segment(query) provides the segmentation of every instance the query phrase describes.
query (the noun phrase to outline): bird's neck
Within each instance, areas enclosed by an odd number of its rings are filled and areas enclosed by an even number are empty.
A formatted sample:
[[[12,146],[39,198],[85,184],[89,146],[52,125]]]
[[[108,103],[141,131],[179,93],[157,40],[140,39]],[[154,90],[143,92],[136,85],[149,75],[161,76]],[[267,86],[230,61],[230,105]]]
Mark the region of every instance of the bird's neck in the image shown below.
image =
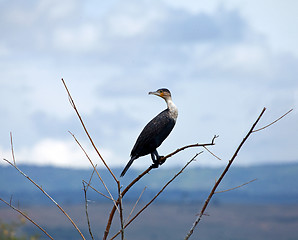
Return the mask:
[[[178,110],[176,106],[173,102],[171,98],[169,98],[165,99],[165,100],[167,104],[167,106],[169,110],[171,117],[175,119],[176,120],[178,116]]]

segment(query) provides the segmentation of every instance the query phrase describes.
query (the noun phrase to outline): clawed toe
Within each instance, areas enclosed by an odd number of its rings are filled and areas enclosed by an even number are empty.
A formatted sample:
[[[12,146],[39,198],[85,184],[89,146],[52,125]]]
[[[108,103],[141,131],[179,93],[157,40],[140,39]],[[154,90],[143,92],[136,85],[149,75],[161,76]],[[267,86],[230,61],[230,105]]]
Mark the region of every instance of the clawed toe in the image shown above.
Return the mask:
[[[158,162],[154,162],[151,166],[153,168],[158,168],[159,167],[159,163]]]

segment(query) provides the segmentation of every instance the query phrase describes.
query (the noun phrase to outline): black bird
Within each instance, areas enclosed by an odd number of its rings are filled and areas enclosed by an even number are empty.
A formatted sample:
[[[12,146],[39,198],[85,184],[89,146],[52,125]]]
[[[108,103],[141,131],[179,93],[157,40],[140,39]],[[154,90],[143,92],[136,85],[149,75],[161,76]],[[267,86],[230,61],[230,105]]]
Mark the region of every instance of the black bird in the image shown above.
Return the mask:
[[[175,125],[178,114],[178,110],[172,100],[170,91],[166,88],[162,88],[154,92],[149,92],[149,94],[158,96],[162,98],[166,101],[167,105],[167,109],[161,112],[146,125],[140,134],[131,152],[131,158],[125,167],[121,174],[121,177],[124,176],[127,171],[132,164],[134,160],[140,157],[145,155],[150,154],[153,162],[153,167],[157,168],[159,164],[159,159],[163,156],[159,156],[157,149],[167,137],[170,133]]]

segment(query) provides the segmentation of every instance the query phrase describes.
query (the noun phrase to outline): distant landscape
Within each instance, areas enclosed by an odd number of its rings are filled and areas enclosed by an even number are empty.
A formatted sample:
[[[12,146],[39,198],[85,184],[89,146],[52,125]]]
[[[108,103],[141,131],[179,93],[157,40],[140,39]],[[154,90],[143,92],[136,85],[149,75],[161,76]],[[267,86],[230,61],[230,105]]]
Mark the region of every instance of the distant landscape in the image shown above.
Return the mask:
[[[224,190],[232,188],[257,178],[257,180],[247,185],[235,190],[224,193],[214,199],[216,202],[227,203],[280,204],[298,204],[298,163],[293,164],[275,165],[267,165],[247,167],[232,167],[220,186],[218,190]],[[62,203],[73,204],[83,203],[82,179],[88,182],[93,170],[79,170],[63,168],[30,166],[26,165],[21,165],[18,167],[39,184],[58,201]],[[220,174],[223,168],[189,168],[184,171],[166,190],[159,198],[159,202],[194,202],[203,201],[213,185],[215,180]],[[20,201],[21,205],[52,204],[30,182],[10,166],[0,166],[0,196],[8,199],[12,196],[15,201]],[[161,168],[154,170],[135,185],[126,196],[125,201],[135,201],[146,186],[146,190],[142,198],[143,202],[149,199],[173,176],[181,169],[173,169]],[[111,192],[115,194],[116,190],[113,180],[107,171],[99,168],[99,172],[106,183]],[[121,183],[124,187],[141,172],[140,170],[130,169],[125,177],[121,179]],[[108,201],[90,189],[88,197],[95,202],[103,202]],[[101,192],[106,193],[103,187],[95,175],[92,180],[92,185]],[[119,177],[121,169],[113,169],[114,173]]]
[[[263,205],[241,204],[211,204],[207,210],[208,215],[203,218],[198,228],[191,239],[216,240],[298,240],[298,205]],[[141,215],[137,221],[127,228],[126,232],[126,239],[131,240],[179,240],[184,239],[185,235],[192,225],[196,215],[203,203],[177,204],[156,203]],[[81,239],[77,232],[56,207],[52,206],[23,207],[23,210],[44,227],[53,236],[55,240],[77,240]],[[91,203],[89,206],[89,214],[95,239],[102,239],[103,233],[106,223],[106,217],[111,209],[112,205],[107,203]],[[91,239],[88,232],[87,224],[83,205],[63,205],[64,208],[78,224],[86,239]],[[10,209],[5,207],[0,209],[0,216],[7,221],[18,221],[17,214]],[[47,239],[37,228],[28,222],[22,230],[28,233],[34,234],[38,233],[43,237],[40,239]],[[111,234],[117,232],[119,225],[119,218],[116,216]],[[125,204],[126,213],[130,211],[133,204]],[[145,203],[140,203],[140,208]]]
[[[246,167],[233,167],[218,190],[224,190],[232,188],[254,179],[258,180],[240,188],[223,193],[216,194],[200,226],[193,239],[236,239],[298,239],[298,164],[286,164],[282,165],[269,165]],[[127,239],[183,239],[184,234],[188,231],[195,217],[207,196],[215,180],[223,168],[190,168],[184,172],[161,194],[159,199],[126,231]],[[0,166],[0,197],[9,201],[12,197],[12,202],[24,210],[50,232],[57,239],[80,239],[76,232],[65,218],[52,203],[25,178],[10,166]],[[78,170],[61,168],[20,165],[19,167],[28,175],[42,186],[57,202],[63,206],[78,223],[85,235],[89,237],[84,209],[84,201],[82,187],[82,180],[89,180],[92,170]],[[146,186],[145,191],[138,206],[138,209],[153,197],[158,191],[179,169],[159,168],[143,178],[125,197],[125,208],[127,215],[138,197]],[[110,202],[89,188],[88,193],[88,203],[92,225],[98,240],[101,237],[106,223],[106,218],[112,206]],[[0,203],[0,219],[7,221],[17,221],[18,215],[11,209]],[[99,171],[113,194],[115,194],[112,179],[105,170],[101,169]],[[131,169],[122,181],[124,186],[141,172],[136,169]],[[34,226],[28,223],[21,230],[30,233],[39,232]],[[92,184],[97,189],[105,193],[96,176],[93,177]],[[118,227],[118,219],[115,217],[114,230]],[[121,169],[113,169],[115,173],[119,176]]]

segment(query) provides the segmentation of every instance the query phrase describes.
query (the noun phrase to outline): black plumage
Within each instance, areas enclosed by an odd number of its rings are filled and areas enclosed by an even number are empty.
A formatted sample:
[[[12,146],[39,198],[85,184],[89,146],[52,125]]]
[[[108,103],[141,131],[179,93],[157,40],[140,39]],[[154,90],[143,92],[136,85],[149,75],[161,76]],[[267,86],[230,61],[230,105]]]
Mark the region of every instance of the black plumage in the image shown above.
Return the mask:
[[[135,160],[140,157],[145,155],[150,154],[153,162],[153,167],[158,167],[158,160],[160,157],[156,150],[168,136],[174,127],[176,120],[178,112],[176,107],[173,103],[171,97],[170,91],[167,89],[160,89],[155,92],[151,92],[148,94],[153,94],[164,98],[167,104],[168,108],[161,112],[148,123],[144,128],[137,139],[135,144],[131,152],[131,158],[130,160],[122,172],[120,176],[124,176],[124,175],[133,162]]]

